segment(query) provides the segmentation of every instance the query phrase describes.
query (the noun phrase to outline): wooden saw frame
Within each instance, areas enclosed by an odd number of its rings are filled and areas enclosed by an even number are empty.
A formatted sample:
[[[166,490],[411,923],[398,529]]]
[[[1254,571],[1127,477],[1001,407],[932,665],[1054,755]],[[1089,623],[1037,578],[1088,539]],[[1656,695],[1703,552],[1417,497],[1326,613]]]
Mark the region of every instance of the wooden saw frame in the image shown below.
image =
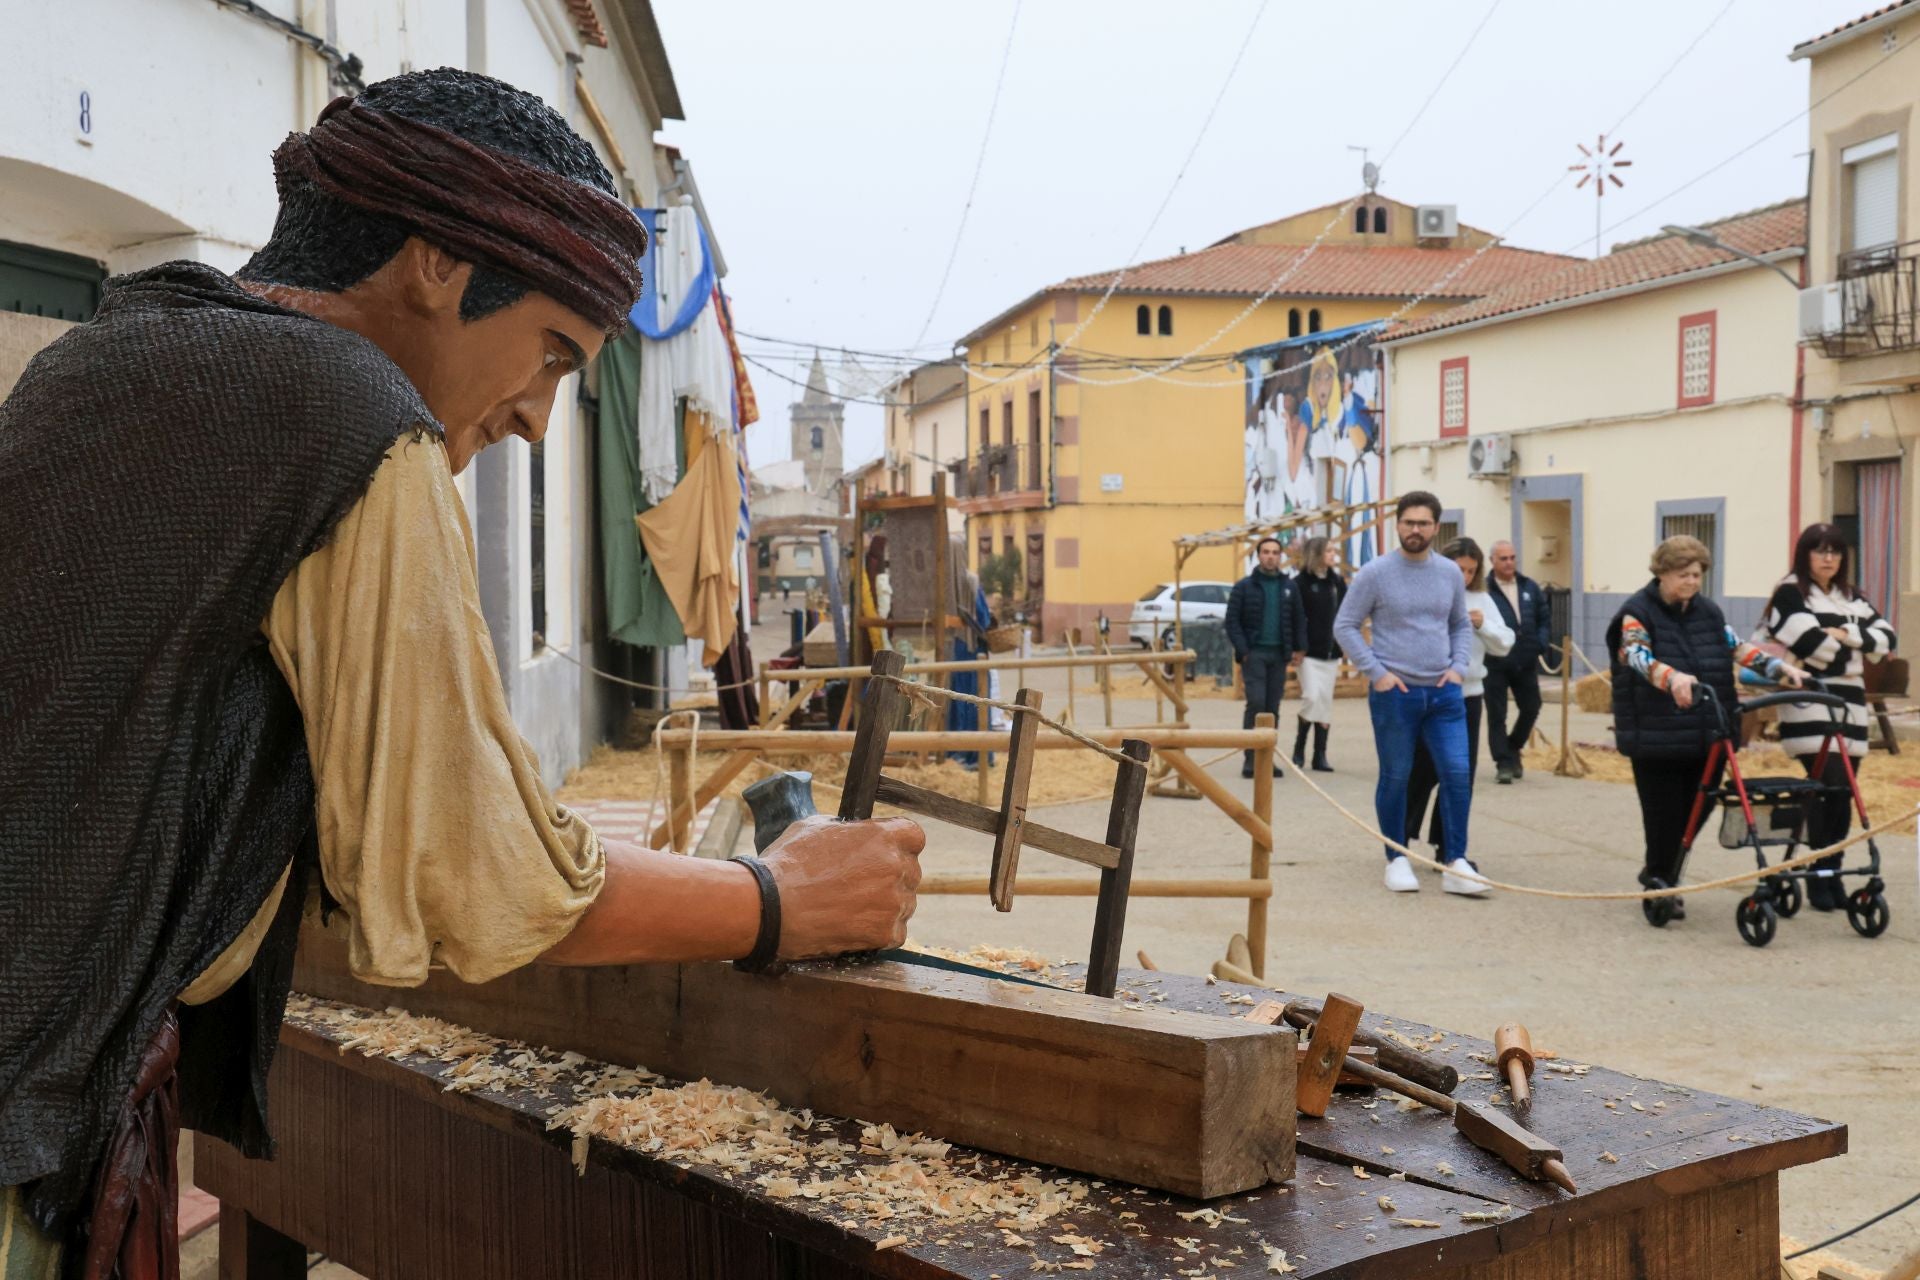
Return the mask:
[[[839,815],[844,822],[869,819],[877,802],[994,837],[988,897],[999,912],[1012,909],[1021,851],[1026,846],[1099,869],[1101,873],[1085,987],[1088,994],[1114,996],[1150,745],[1138,739],[1124,739],[1120,751],[1130,762],[1118,765],[1104,843],[1028,820],[1027,812],[1036,733],[1040,725],[1041,692],[1023,687],[1016,694],[1001,803],[997,810],[889,777],[882,771],[889,737],[909,697],[902,684],[905,658],[895,651],[875,654],[848,765]]]

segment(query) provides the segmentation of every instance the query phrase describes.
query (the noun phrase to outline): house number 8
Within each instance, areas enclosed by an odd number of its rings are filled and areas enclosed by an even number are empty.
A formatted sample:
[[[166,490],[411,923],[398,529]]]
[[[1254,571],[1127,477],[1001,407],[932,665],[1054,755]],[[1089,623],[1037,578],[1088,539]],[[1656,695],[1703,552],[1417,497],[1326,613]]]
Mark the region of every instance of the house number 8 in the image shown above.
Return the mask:
[[[78,127],[82,135],[91,135],[91,107],[90,92],[82,90],[79,96],[79,104]]]

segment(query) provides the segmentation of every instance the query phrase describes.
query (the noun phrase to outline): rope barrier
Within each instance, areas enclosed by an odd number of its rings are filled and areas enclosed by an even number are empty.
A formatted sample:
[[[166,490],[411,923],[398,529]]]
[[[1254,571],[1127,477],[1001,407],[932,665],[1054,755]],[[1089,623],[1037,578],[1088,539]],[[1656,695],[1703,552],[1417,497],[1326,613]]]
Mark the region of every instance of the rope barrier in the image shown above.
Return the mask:
[[[1000,710],[1012,714],[1034,716],[1044,725],[1085,747],[1124,765],[1137,765],[1142,763],[1070,726],[1026,706],[918,683],[895,676],[877,675],[868,678],[876,681],[887,680],[899,685],[907,696],[936,710],[940,701],[958,701]]]
[[[575,658],[563,650],[548,646],[546,651],[594,675],[613,683],[645,691],[668,694],[672,696],[685,695],[697,695],[709,692],[717,693],[756,686],[758,677],[726,684],[716,684],[705,689],[680,688],[650,684],[633,680],[607,672]]]
[[[1566,891],[1545,889],[1500,881],[1476,872],[1469,877],[1492,888],[1524,895],[1567,900],[1604,901],[1642,901],[1740,885],[1812,865],[1819,860],[1889,831],[1920,816],[1920,804],[1909,813],[1860,832],[1846,840],[1775,865],[1714,880],[1656,890],[1622,891]],[[1345,807],[1278,751],[1274,757],[1352,825],[1417,864],[1441,871],[1452,870],[1445,865],[1390,839]]]

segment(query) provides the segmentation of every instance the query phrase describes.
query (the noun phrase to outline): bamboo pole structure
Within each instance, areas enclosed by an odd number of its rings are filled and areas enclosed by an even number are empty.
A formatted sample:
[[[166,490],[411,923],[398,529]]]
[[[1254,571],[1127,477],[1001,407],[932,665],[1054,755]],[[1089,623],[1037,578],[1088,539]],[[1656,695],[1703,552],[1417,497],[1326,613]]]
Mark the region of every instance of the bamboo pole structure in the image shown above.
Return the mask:
[[[1265,737],[1266,743],[1254,751],[1253,815],[1272,830],[1273,762],[1276,725],[1276,716],[1262,712],[1255,719],[1255,731]],[[1267,952],[1268,898],[1249,898],[1246,938],[1251,955],[1251,971],[1256,977],[1265,978],[1264,964]],[[1251,840],[1250,877],[1254,882],[1269,882],[1272,847],[1271,836],[1264,843],[1256,834]]]
[[[1113,728],[1113,719],[1111,665],[1103,665],[1096,668],[1103,701],[1103,722],[1106,728]],[[1111,652],[1106,635],[1102,633],[1099,638],[1099,652],[1101,656],[1110,656]]]
[[[1570,713],[1572,698],[1573,641],[1570,634],[1563,637],[1561,671],[1561,727],[1560,758],[1554,770],[1556,776],[1578,778],[1588,776],[1588,768],[1574,747],[1570,735]]]
[[[1067,680],[1067,704],[1064,722],[1077,725],[1077,693],[1075,675],[1077,662],[1066,666]],[[1073,640],[1071,631],[1062,634],[1070,658],[1078,658],[1078,652]]]
[[[747,729],[743,730],[702,730],[697,737],[701,748],[718,752],[750,749],[769,755],[847,754],[857,736],[852,731]],[[1089,727],[1078,732],[1101,745],[1117,749],[1126,739],[1140,739],[1161,750],[1256,749],[1261,741],[1258,729],[1200,728],[1171,726],[1108,729]],[[1004,750],[1007,744],[1006,731],[970,730],[898,731],[889,736],[889,752]],[[1042,728],[1036,735],[1034,747],[1041,750],[1084,749],[1080,742],[1063,734]],[[693,732],[685,729],[665,729],[659,735],[662,745],[669,750],[692,746]]]
[[[1157,653],[1125,653],[1065,655],[976,659],[911,663],[903,667],[903,674],[911,676],[940,673],[1071,668],[1076,667],[1093,668],[1105,665],[1151,666],[1156,662],[1189,662],[1198,657],[1192,650],[1178,650]],[[770,681],[787,682],[865,679],[871,674],[870,667],[804,667],[767,672]]]
[[[692,759],[692,745],[688,745],[672,750],[669,757],[669,815],[668,819],[672,852],[682,854],[688,852],[691,821],[694,809],[687,801],[691,791]]]
[[[1272,896],[1272,881],[1246,878],[1135,878],[1130,885],[1130,896],[1147,897],[1252,899],[1263,901]],[[1019,895],[1023,896],[1098,896],[1099,880],[1055,876],[1051,877],[1023,877],[1019,882]],[[923,895],[985,896],[989,888],[989,877],[945,874],[924,876],[916,892]]]

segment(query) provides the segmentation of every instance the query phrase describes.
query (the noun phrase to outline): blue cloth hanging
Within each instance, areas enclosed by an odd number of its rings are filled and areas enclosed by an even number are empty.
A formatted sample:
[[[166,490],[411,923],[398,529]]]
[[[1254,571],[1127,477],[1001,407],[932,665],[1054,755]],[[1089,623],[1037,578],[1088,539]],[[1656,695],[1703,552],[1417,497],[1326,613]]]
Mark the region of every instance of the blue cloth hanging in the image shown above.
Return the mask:
[[[634,212],[647,231],[647,251],[642,261],[643,285],[641,296],[629,313],[630,322],[643,336],[656,341],[670,339],[690,327],[710,300],[714,287],[714,261],[703,224],[696,217],[695,222],[700,234],[702,262],[700,273],[682,300],[677,314],[664,328],[658,324],[659,236],[659,209],[635,208]]]

